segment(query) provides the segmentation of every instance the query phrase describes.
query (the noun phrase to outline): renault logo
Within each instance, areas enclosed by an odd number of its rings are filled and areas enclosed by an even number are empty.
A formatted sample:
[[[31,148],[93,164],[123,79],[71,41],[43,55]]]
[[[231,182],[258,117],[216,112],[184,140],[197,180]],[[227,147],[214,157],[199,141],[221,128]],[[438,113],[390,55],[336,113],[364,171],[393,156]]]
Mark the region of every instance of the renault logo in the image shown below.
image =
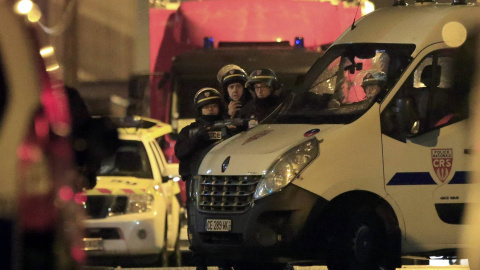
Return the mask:
[[[230,158],[230,156],[228,156],[225,160],[222,165],[221,171],[224,172],[225,172],[229,164]]]

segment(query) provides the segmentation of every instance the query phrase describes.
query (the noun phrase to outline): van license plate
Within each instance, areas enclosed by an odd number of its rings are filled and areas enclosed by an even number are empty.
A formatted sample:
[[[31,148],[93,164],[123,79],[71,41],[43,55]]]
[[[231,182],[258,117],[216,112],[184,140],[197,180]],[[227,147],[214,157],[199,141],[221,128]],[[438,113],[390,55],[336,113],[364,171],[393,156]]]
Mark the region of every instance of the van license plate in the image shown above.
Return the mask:
[[[103,245],[103,241],[102,238],[83,238],[84,246],[83,250],[84,249],[86,251],[95,251],[102,250],[104,249]]]
[[[231,220],[223,219],[207,219],[206,222],[206,231],[221,232],[227,232],[231,231]]]

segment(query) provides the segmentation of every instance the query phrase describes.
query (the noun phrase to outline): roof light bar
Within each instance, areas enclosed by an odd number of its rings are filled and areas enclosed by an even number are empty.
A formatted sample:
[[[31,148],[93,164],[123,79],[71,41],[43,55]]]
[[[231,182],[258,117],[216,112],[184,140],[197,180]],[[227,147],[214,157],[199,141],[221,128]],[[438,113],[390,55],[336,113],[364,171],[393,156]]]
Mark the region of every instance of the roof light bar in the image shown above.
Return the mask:
[[[204,37],[203,48],[205,49],[209,49],[214,48],[214,41],[213,37]]]
[[[304,38],[302,37],[295,37],[294,49],[295,48],[305,48],[304,43]]]

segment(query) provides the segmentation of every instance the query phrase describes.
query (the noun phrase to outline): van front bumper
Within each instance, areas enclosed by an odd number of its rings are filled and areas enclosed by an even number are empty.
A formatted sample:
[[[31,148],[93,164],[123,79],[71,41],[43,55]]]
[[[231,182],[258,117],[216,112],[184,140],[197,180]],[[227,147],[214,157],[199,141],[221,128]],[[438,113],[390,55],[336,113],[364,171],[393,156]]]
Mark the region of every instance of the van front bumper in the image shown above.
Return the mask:
[[[194,200],[189,200],[188,215],[190,248],[199,255],[203,257],[222,261],[265,262],[279,263],[307,257],[312,250],[312,245],[318,247],[319,243],[315,243],[315,231],[312,220],[317,220],[328,201],[295,185],[290,184],[281,191],[255,201],[247,211],[241,213],[209,212],[199,210]],[[231,230],[227,232],[218,232],[206,231],[207,220],[214,220],[231,221]]]

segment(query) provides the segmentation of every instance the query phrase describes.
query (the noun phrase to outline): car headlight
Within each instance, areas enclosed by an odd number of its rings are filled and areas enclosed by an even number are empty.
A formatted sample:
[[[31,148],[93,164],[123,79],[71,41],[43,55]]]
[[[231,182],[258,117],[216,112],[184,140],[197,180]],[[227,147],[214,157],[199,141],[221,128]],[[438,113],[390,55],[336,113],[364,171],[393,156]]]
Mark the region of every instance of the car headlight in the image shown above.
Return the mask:
[[[142,213],[147,212],[152,210],[153,206],[153,201],[154,199],[152,195],[148,194],[129,194],[128,197],[128,203],[126,211],[127,215],[129,213]]]
[[[289,183],[309,164],[318,156],[319,150],[319,144],[316,138],[314,138],[294,147],[283,154],[270,168],[262,178],[257,186],[254,196],[255,199],[258,199],[278,191]]]

